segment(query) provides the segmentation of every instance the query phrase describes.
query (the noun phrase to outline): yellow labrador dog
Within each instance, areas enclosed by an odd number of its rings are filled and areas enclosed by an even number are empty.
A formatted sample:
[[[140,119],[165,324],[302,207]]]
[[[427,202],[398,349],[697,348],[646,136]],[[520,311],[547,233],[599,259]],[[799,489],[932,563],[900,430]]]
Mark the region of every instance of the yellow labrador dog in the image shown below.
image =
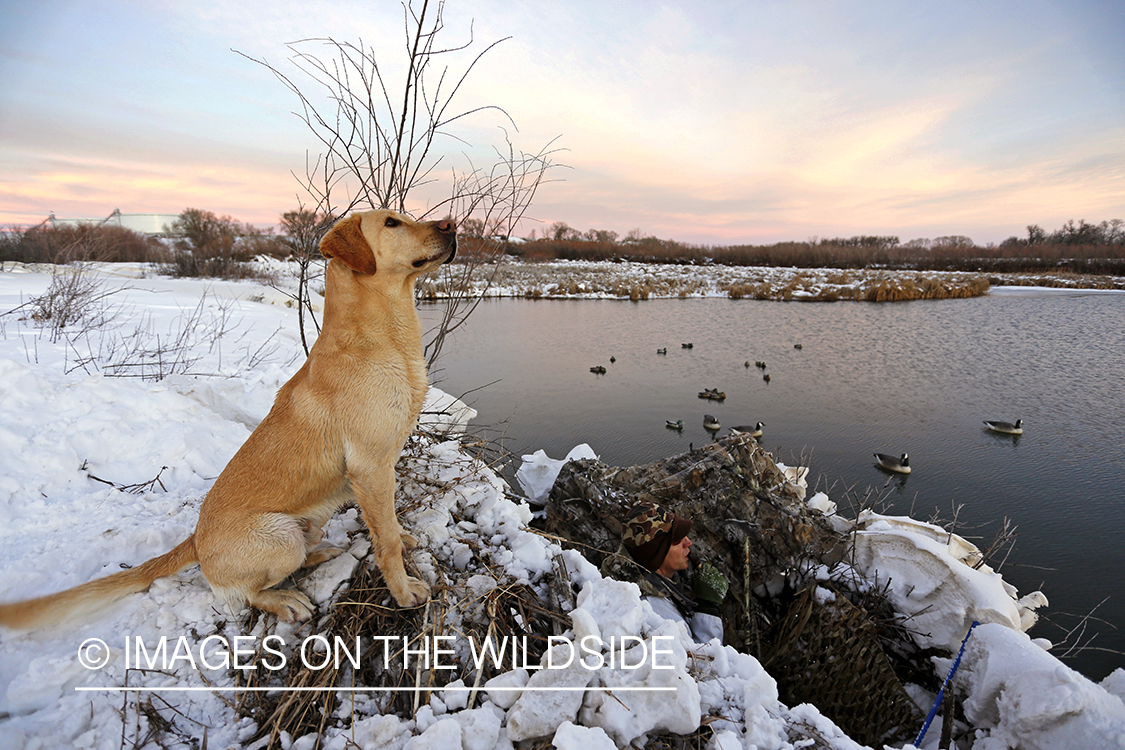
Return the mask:
[[[450,220],[419,222],[395,211],[377,210],[352,215],[336,223],[320,244],[321,253],[328,258],[323,329],[303,367],[280,389],[272,409],[225,468],[203,502],[195,532],[173,550],[136,567],[50,596],[0,606],[0,624],[16,628],[32,628],[79,616],[148,586],[198,561],[215,594],[234,612],[248,604],[291,622],[307,619],[313,614],[311,602],[302,592],[272,588],[300,567],[314,565],[336,556],[341,550],[321,545],[322,526],[342,504],[352,499],[360,507],[369,530],[378,565],[396,602],[407,608],[428,600],[428,584],[405,574],[402,552],[417,542],[401,528],[394,511],[395,465],[420,411],[427,388],[419,319],[414,304],[415,278],[452,259],[456,251],[455,224]]]

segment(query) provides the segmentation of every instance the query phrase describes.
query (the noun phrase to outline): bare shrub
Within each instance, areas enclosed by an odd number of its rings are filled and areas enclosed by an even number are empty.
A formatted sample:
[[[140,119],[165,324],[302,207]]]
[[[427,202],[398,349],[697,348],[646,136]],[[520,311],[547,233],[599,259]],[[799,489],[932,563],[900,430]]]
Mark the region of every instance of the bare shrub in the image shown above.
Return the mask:
[[[178,238],[174,243],[172,260],[162,270],[177,278],[218,278],[230,280],[257,279],[270,280],[269,276],[250,263],[257,251],[263,250],[263,233],[250,225],[241,223],[228,216],[217,216],[213,212],[192,208],[183,211],[167,230]],[[276,243],[271,242],[269,246],[272,252],[279,252]]]
[[[158,239],[143,235],[123,227],[90,223],[68,224],[52,228],[45,223],[27,230],[11,228],[0,233],[0,261],[14,261],[28,263],[66,263],[78,261],[115,262],[165,262],[168,258],[168,250]]]
[[[91,274],[83,264],[75,264],[68,266],[54,266],[50,283],[46,292],[32,299],[26,306],[29,310],[31,319],[50,330],[50,338],[52,342],[59,340],[66,328],[78,326],[82,331],[103,327],[115,315],[106,302],[107,298],[116,293],[118,288],[108,288]]]
[[[148,381],[158,381],[175,374],[196,374],[193,370],[205,354],[216,355],[219,369],[223,367],[224,352],[236,352],[237,360],[245,366],[255,366],[277,349],[272,336],[263,343],[253,348],[248,344],[240,346],[246,334],[238,335],[239,324],[232,300],[219,300],[212,302],[205,292],[193,309],[184,311],[162,331],[150,315],[145,315],[130,332],[105,327],[89,328],[68,337],[68,372],[79,370],[89,373],[99,372],[108,377],[136,378]]]

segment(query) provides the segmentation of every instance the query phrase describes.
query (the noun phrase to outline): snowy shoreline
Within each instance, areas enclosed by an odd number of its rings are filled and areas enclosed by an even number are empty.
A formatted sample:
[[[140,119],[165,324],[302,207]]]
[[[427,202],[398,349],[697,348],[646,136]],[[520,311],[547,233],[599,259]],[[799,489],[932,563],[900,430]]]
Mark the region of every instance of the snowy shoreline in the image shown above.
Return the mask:
[[[101,326],[54,333],[28,317],[26,304],[49,288],[50,275],[27,267],[23,273],[0,273],[0,312],[20,310],[0,317],[0,443],[3,447],[0,500],[4,547],[0,600],[8,601],[68,587],[164,552],[192,532],[200,500],[301,361],[295,314],[282,293],[257,284],[146,277],[119,267],[108,283],[122,287],[107,299]],[[414,439],[408,461],[419,481],[403,485],[404,524],[424,541],[413,560],[425,576],[440,569],[460,571],[449,585],[449,611],[464,620],[480,616],[472,604],[495,590],[498,578],[542,590],[561,554],[580,593],[567,637],[634,638],[669,649],[671,669],[583,668],[508,672],[483,687],[472,707],[467,704],[470,684],[437,693],[409,717],[384,712],[379,693],[343,693],[320,738],[320,747],[508,749],[519,739],[548,736],[560,750],[613,748],[662,732],[690,733],[711,715],[709,748],[796,748],[813,736],[830,748],[860,748],[812,705],[786,706],[778,700],[776,682],[756,659],[714,642],[695,645],[675,623],[656,617],[633,585],[607,579],[579,555],[528,529],[531,511],[496,473],[466,452],[454,433],[470,413],[447,397],[426,410],[447,413],[428,428],[454,434]],[[863,540],[862,567],[891,582],[897,608],[925,619],[932,645],[954,653],[973,618],[984,622],[970,639],[956,684],[971,728],[962,746],[980,749],[1114,746],[1125,741],[1125,670],[1117,670],[1099,685],[1068,668],[1023,632],[1033,618],[1032,605],[990,571],[967,566],[971,544],[915,520],[869,515],[850,530]],[[296,627],[260,621],[253,633],[240,632],[241,620],[219,610],[198,569],[189,569],[83,623],[0,637],[0,748],[118,747],[155,727],[138,694],[79,689],[141,684],[149,688],[234,686],[233,671],[181,660],[164,672],[127,668],[126,638],[138,638],[151,650],[162,639],[188,638],[192,648],[215,635],[204,655],[217,664],[216,640],[251,635],[260,642],[271,634],[293,647],[308,635]],[[211,747],[264,748],[254,722],[235,713],[229,694],[204,691],[159,694],[174,709],[152,702],[169,725],[161,739],[170,747],[190,747],[205,735]],[[324,611],[363,560],[370,544],[355,510],[345,510],[329,523],[326,538],[350,551],[297,582]],[[183,359],[159,380],[108,376],[113,366],[137,364],[125,342],[147,343],[182,341]],[[109,663],[98,671],[78,662],[79,646],[90,637],[107,642]],[[528,463],[546,483],[555,465],[545,455]],[[316,735],[282,738],[282,747],[312,748]],[[830,513],[831,500],[819,492],[809,502]],[[940,731],[935,724],[922,747],[935,748]],[[638,687],[672,687],[670,694],[629,691]],[[953,659],[941,657],[933,666],[943,676]],[[557,694],[524,687],[574,686]],[[920,705],[934,699],[918,688]]]
[[[631,262],[587,261],[509,262],[501,263],[488,283],[478,279],[470,285],[473,292],[490,298],[569,299],[643,299],[709,297],[794,301],[894,301],[972,297],[1012,287],[1041,290],[1072,290],[1125,292],[1125,279],[1110,277],[1083,277],[1071,275],[1023,274],[991,275],[973,272],[852,269],[655,264]],[[431,299],[444,299],[461,287],[461,280],[443,276],[420,283],[421,296]]]

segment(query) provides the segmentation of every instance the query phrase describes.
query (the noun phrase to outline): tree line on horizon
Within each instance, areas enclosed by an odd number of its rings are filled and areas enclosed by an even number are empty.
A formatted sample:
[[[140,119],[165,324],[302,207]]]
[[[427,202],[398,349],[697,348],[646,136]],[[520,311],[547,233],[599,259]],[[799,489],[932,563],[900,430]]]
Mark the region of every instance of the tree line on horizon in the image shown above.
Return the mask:
[[[580,232],[559,221],[552,225],[540,237],[514,243],[500,236],[486,239],[502,245],[505,253],[528,260],[600,260],[662,263],[857,269],[876,267],[917,270],[960,270],[997,273],[1008,272],[1058,270],[1101,275],[1125,275],[1125,221],[1118,219],[1096,223],[1070,220],[1057,230],[1049,232],[1038,225],[1028,225],[1026,237],[1011,237],[999,244],[978,245],[968,236],[955,235],[901,242],[898,236],[867,235],[782,242],[756,245],[700,246],[645,235],[635,229],[619,241],[615,232],[596,230]],[[468,224],[468,232],[480,228],[474,224]]]
[[[560,221],[550,225],[539,235],[517,240],[488,232],[484,222],[470,217],[460,222],[461,256],[478,258],[502,255],[529,261],[564,260],[846,268],[884,267],[894,269],[1005,272],[1057,270],[1103,275],[1125,275],[1125,221],[1117,219],[1095,223],[1071,220],[1052,232],[1029,224],[1026,237],[1011,237],[1001,243],[981,246],[961,234],[901,243],[899,237],[877,235],[812,239],[759,245],[701,246],[644,235],[638,228],[621,237],[614,231],[592,229],[582,232]],[[244,277],[252,274],[248,263],[256,256],[309,259],[315,256],[319,241],[334,219],[303,208],[281,214],[277,228],[262,229],[203,209],[187,208],[165,230],[165,237],[152,237],[118,226],[79,223],[55,227],[44,224],[28,229],[0,229],[0,261],[40,262],[107,261],[153,262],[174,276]]]

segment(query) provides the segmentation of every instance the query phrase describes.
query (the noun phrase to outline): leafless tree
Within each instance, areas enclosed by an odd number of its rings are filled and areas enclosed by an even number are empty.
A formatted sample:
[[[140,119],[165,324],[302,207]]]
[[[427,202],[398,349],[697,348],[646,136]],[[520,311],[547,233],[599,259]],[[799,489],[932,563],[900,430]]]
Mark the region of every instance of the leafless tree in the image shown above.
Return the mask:
[[[471,28],[466,42],[448,47],[438,44],[444,35],[443,2],[408,0],[402,4],[406,48],[405,73],[398,80],[381,61],[375,47],[327,38],[304,39],[287,45],[293,54],[289,61],[302,74],[298,81],[265,61],[249,58],[270,70],[300,100],[298,115],[320,141],[322,152],[306,159],[305,175],[297,176],[302,188],[312,199],[314,211],[336,219],[361,206],[384,207],[407,212],[418,189],[446,177],[452,182],[449,196],[426,209],[420,218],[443,212],[458,221],[474,216],[484,224],[486,236],[502,232],[506,237],[520,220],[553,164],[554,146],[550,144],[532,155],[517,150],[504,130],[504,148],[494,149],[497,159],[491,167],[478,167],[469,160],[467,168],[459,171],[444,164],[448,156],[443,140],[459,142],[450,127],[467,117],[489,111],[500,115],[514,130],[514,124],[506,112],[493,104],[462,109],[458,103],[465,82],[483,56],[505,40],[494,41],[475,54]],[[480,256],[446,267],[449,308],[427,344],[427,358],[433,364],[448,333],[462,323],[480,298],[467,279],[493,270],[503,253],[492,253],[483,263]],[[450,64],[464,54],[469,61],[455,71]]]
[[[310,294],[312,284],[323,277],[323,267],[320,262],[319,243],[331,225],[331,218],[324,213],[307,209],[302,206],[295,211],[286,212],[281,218],[282,235],[278,240],[290,250],[289,258],[297,267],[297,290],[292,295],[297,306],[302,345],[307,356],[310,347],[306,335],[306,320],[311,321],[319,336],[320,328]]]

